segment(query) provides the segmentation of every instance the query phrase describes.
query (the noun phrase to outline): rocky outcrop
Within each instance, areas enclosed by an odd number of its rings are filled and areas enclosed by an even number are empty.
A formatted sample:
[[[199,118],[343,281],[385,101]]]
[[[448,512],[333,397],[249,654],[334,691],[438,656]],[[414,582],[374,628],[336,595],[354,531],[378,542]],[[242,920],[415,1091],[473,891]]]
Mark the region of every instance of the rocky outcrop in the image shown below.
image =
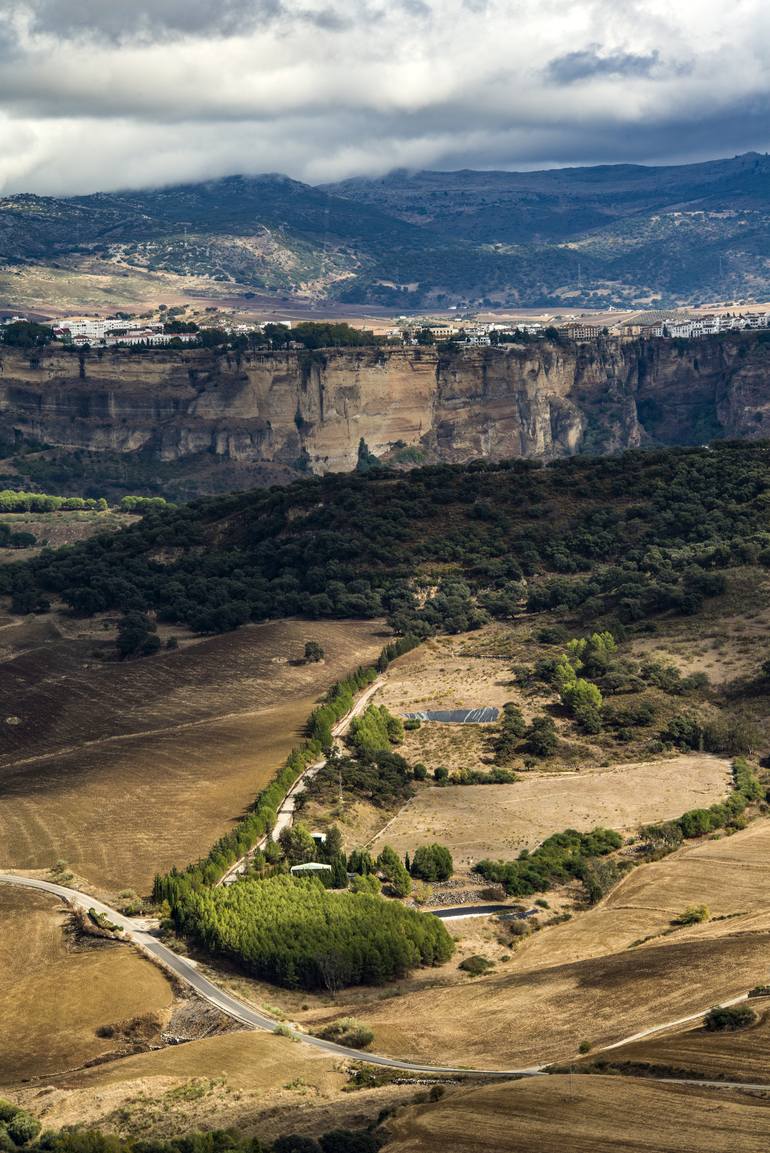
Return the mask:
[[[692,342],[604,340],[583,345],[534,342],[519,346],[439,352],[432,348],[366,349],[219,355],[205,350],[106,351],[79,356],[57,347],[34,356],[4,350],[0,375],[0,436],[5,443],[36,442],[63,453],[120,454],[164,466],[201,464],[202,488],[214,489],[299,470],[321,472],[355,468],[361,438],[375,455],[399,462],[514,457],[549,459],[582,451],[609,452],[646,444],[695,444],[718,436],[758,437],[770,431],[770,346],[759,333]]]

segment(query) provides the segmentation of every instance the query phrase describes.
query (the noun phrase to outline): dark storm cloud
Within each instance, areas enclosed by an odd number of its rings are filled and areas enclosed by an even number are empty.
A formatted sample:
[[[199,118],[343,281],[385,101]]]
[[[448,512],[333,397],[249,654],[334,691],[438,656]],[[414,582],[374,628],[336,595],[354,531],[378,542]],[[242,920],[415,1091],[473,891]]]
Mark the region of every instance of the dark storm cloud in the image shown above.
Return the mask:
[[[653,51],[646,55],[638,55],[631,52],[619,52],[603,54],[598,46],[592,46],[586,49],[565,54],[550,61],[546,70],[548,77],[557,84],[567,85],[591,78],[604,76],[647,77],[659,60],[659,51]]]
[[[758,0],[740,0],[730,9],[718,0],[465,0],[134,0],[0,0],[5,19],[0,26],[0,190],[65,193],[208,178],[234,172],[281,171],[316,183],[396,168],[537,167],[622,160],[672,162],[766,147],[769,142],[770,10]]]
[[[67,39],[85,36],[94,38],[105,37],[114,41],[128,41],[172,33],[193,36],[207,35],[228,36],[249,32],[282,19],[306,20],[326,29],[343,28],[348,22],[331,8],[289,12],[281,0],[149,0],[137,0],[132,3],[96,0],[22,0],[16,7],[29,13],[32,31],[51,33]]]

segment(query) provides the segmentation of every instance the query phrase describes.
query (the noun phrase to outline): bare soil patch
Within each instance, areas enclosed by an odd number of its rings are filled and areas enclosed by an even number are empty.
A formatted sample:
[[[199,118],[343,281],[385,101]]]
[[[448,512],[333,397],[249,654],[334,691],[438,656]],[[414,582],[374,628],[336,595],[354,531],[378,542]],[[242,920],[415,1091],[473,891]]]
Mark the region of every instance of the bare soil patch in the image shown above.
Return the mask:
[[[485,857],[515,857],[523,848],[533,849],[549,835],[569,827],[582,831],[601,825],[628,832],[645,823],[674,818],[689,808],[707,806],[722,798],[729,788],[729,762],[722,758],[697,754],[637,764],[625,763],[606,769],[591,768],[576,775],[530,773],[511,785],[426,786],[407,804],[374,842],[375,850],[387,842],[400,852],[413,851],[418,845],[436,841],[449,847],[457,864],[467,866]]]
[[[624,1078],[562,1076],[451,1091],[439,1104],[411,1107],[388,1125],[392,1137],[382,1153],[505,1153],[596,1153],[606,1150],[615,1153],[721,1153],[728,1148],[738,1153],[763,1153],[770,1138],[770,1102],[736,1092],[685,1086],[662,1085]]]
[[[47,868],[57,859],[66,859],[72,870],[108,893],[131,887],[146,893],[154,873],[198,858],[240,816],[300,738],[302,726],[319,695],[341,676],[378,653],[384,642],[378,622],[282,622],[250,627],[145,660],[119,663],[94,659],[92,640],[53,635],[55,622],[47,620],[0,632],[0,640],[10,643],[0,689],[0,841],[3,865],[26,869]],[[294,664],[308,638],[320,641],[327,655],[323,664]]]

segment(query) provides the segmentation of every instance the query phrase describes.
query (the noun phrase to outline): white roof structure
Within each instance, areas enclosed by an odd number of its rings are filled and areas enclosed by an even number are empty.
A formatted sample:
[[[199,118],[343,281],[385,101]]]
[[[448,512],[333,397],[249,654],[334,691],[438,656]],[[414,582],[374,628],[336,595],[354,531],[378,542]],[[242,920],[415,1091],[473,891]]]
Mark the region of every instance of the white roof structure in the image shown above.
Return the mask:
[[[331,865],[325,863],[313,862],[306,862],[308,863],[299,864],[291,867],[290,874],[297,874],[318,872],[327,870],[331,871]]]

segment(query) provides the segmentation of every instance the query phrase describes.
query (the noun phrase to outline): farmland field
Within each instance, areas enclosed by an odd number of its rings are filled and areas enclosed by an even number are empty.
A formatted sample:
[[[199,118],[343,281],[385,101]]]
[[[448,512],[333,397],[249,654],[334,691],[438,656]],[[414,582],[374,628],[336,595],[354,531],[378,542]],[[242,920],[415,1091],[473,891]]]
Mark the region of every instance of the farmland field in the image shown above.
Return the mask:
[[[657,1084],[624,1078],[558,1076],[454,1091],[436,1105],[410,1107],[387,1125],[392,1136],[382,1153],[534,1153],[700,1153],[764,1153],[770,1141],[770,1103],[734,1091]]]
[[[31,533],[36,539],[38,545],[22,550],[0,548],[0,564],[29,559],[39,553],[43,546],[57,548],[87,539],[97,533],[114,532],[136,522],[136,517],[115,508],[104,511],[82,510],[53,511],[44,513],[0,513],[0,525],[4,525],[14,533]]]
[[[341,676],[378,653],[384,641],[377,622],[309,623],[290,621],[247,627],[239,632],[199,641],[148,659],[123,663],[96,659],[94,644],[107,648],[92,625],[81,637],[63,634],[49,618],[0,631],[5,648],[0,706],[0,853],[2,866],[40,870],[63,858],[75,874],[106,892],[130,887],[146,892],[155,872],[198,858],[242,813],[300,737],[301,727],[319,695]],[[320,641],[327,655],[323,664],[299,664],[306,638]]]
[[[97,1028],[137,1016],[165,1015],[174,1001],[173,989],[160,970],[124,945],[89,939],[79,943],[64,932],[68,916],[56,899],[30,891],[0,885],[0,921],[3,927],[0,945],[0,1084],[6,1085],[32,1077],[43,1077],[77,1066],[115,1049],[115,1040],[97,1036]]]
[[[387,842],[403,854],[424,843],[437,841],[450,849],[456,865],[468,865],[484,857],[513,857],[525,848],[533,849],[551,834],[570,827],[583,831],[600,825],[628,832],[645,823],[674,818],[689,808],[706,806],[721,799],[729,790],[729,761],[712,756],[698,754],[638,764],[623,763],[607,769],[592,768],[578,774],[525,774],[516,784],[423,787],[373,843],[376,850]]]
[[[770,901],[767,896],[766,863],[770,842],[770,820],[758,820],[743,832],[687,847],[661,861],[634,870],[597,907],[527,937],[517,948],[515,941],[481,950],[497,963],[493,972],[471,980],[456,970],[457,958],[419,983],[402,984],[400,998],[362,992],[350,1001],[350,1009],[374,1029],[378,1050],[418,1058],[508,1068],[571,1058],[581,1040],[588,1040],[596,1050],[652,1025],[666,1023],[743,992],[767,978],[767,959],[770,948]],[[673,919],[692,904],[707,903],[712,919],[665,935]],[[328,1010],[314,1009],[312,1020],[328,1015]],[[456,930],[462,941],[464,922]]]

